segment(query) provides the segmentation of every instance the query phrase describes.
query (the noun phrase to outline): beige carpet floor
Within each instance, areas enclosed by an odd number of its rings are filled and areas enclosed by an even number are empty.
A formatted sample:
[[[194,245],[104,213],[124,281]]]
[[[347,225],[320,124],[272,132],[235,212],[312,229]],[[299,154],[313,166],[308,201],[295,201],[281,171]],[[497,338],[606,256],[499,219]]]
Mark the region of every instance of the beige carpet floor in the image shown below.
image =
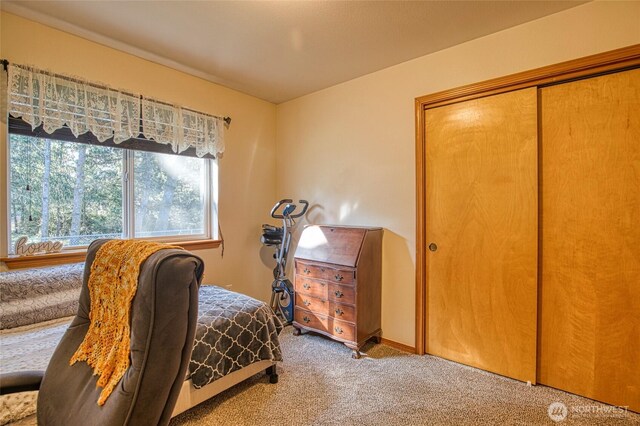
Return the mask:
[[[171,426],[220,425],[230,426],[235,425],[390,425],[520,425],[555,424],[547,414],[550,403],[561,402],[567,407],[567,418],[557,424],[614,425],[640,425],[640,415],[629,412],[611,411],[613,407],[544,386],[528,386],[520,382],[434,357],[410,355],[383,345],[372,345],[365,348],[367,356],[357,360],[350,358],[350,351],[342,345],[316,335],[293,336],[291,326],[281,333],[284,361],[279,366],[279,384],[269,384],[265,375],[260,374],[172,419]]]
[[[359,360],[351,359],[349,350],[342,345],[316,335],[292,336],[292,327],[287,327],[281,334],[284,362],[279,364],[279,384],[269,384],[266,375],[259,374],[171,420],[171,426],[241,426],[382,425],[395,426],[424,425],[533,425],[555,424],[546,413],[550,404],[556,402],[566,404],[568,417],[558,425],[640,425],[640,415],[629,412],[612,412],[613,407],[543,386],[530,387],[520,382],[434,357],[410,355],[383,345],[371,345],[365,348],[367,355]],[[17,426],[34,426],[34,416],[13,424]]]

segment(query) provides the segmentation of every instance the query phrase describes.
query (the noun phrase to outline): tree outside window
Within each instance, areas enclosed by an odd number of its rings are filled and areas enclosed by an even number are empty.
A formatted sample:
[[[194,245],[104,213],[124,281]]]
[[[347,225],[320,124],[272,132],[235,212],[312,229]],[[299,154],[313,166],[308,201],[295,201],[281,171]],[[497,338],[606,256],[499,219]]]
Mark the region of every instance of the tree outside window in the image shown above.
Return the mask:
[[[9,140],[10,176],[10,252],[20,236],[27,236],[30,242],[60,240],[68,247],[82,247],[99,238],[145,238],[194,239],[211,237],[211,209],[207,206],[214,183],[211,172],[214,160],[128,150],[118,148],[11,134]],[[128,176],[133,179],[132,186],[128,181]]]

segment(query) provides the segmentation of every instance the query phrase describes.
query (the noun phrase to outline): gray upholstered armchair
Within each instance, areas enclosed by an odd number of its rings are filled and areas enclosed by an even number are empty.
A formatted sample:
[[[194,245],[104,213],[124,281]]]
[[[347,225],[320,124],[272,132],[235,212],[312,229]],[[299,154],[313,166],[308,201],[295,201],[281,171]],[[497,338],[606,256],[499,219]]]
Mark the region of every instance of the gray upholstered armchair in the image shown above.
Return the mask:
[[[165,249],[152,254],[143,264],[140,271],[137,291],[131,306],[131,327],[130,366],[105,404],[98,407],[97,402],[101,389],[96,387],[96,379],[87,363],[79,362],[70,367],[69,361],[88,331],[90,302],[87,284],[91,265],[98,249],[108,240],[97,240],[88,249],[78,312],[56,349],[44,374],[37,371],[6,374],[0,379],[0,394],[39,389],[37,413],[38,425],[93,425],[164,425],[168,424],[188,367],[196,328],[198,309],[198,289],[202,278],[203,266],[202,260],[186,251],[174,249]]]

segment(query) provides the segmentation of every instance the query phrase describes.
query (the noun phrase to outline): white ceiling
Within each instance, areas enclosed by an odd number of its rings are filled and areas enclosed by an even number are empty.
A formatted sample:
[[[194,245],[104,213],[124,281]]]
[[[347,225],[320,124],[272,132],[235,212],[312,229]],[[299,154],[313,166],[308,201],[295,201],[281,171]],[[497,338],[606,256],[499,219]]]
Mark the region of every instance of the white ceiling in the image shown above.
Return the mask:
[[[2,9],[189,73],[275,103],[279,103],[427,54],[579,5],[586,1],[296,1],[21,1],[1,0]]]

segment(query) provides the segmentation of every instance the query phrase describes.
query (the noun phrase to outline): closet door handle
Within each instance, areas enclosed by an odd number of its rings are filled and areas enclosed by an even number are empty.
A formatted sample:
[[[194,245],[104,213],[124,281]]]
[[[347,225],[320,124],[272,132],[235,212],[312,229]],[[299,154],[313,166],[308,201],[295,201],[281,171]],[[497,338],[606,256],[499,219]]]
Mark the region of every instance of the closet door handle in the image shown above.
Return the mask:
[[[433,252],[437,251],[438,247],[435,243],[430,243],[428,247],[429,250]]]

